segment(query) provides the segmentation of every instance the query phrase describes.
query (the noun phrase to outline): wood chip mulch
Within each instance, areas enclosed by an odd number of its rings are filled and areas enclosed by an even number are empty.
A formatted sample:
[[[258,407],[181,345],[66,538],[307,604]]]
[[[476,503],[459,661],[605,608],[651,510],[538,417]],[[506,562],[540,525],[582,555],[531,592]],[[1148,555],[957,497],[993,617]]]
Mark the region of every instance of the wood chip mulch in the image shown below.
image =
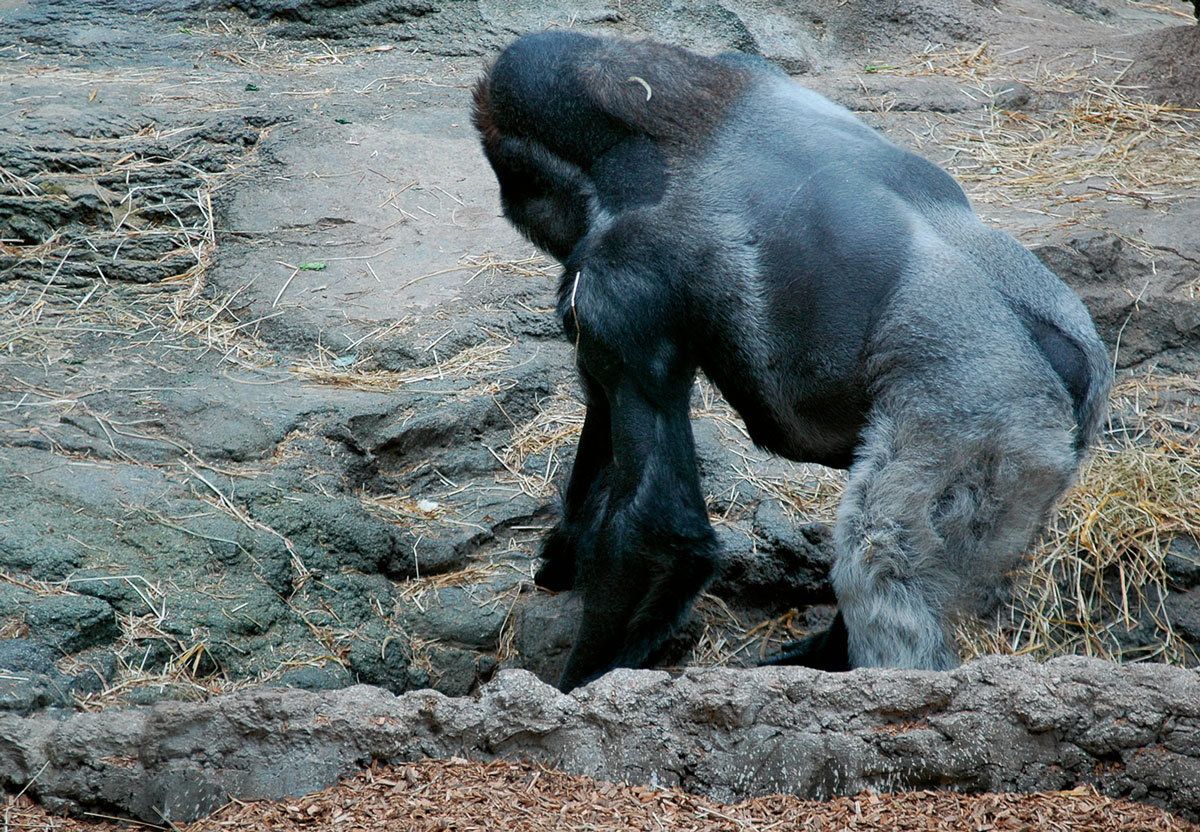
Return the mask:
[[[861,795],[819,802],[784,795],[759,798],[728,806],[677,790],[618,785],[572,775],[517,760],[484,764],[454,759],[375,768],[328,789],[295,800],[235,802],[188,826],[162,826],[180,832],[225,832],[232,829],[254,832],[373,832],[377,830],[431,832],[543,832],[582,832],[628,830],[688,832],[765,832],[775,830],[921,830],[925,832],[1038,832],[1134,830],[1141,832],[1200,832],[1200,827],[1153,807],[1102,796],[1089,788],[1032,794],[996,794],[966,795],[937,791]],[[113,832],[124,827],[101,820],[64,818],[47,813],[26,797],[6,798],[0,832]]]

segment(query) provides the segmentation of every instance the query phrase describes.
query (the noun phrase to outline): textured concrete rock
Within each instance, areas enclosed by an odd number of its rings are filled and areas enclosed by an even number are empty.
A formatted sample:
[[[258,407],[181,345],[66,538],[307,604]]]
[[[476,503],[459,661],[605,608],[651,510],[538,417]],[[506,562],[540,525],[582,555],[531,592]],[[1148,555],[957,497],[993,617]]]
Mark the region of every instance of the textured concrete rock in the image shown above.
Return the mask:
[[[1092,315],[1102,339],[1118,348],[1116,360],[1119,367],[1132,366],[1153,356],[1162,367],[1184,370],[1200,342],[1200,300],[1179,294],[1178,289],[1196,273],[1196,257],[1185,252],[1197,235],[1197,210],[1191,207],[1179,217],[1157,224],[1146,241],[1154,255],[1153,260],[1110,231],[1086,230],[1069,235],[1062,244],[1036,247],[1034,253],[1080,295]],[[1174,353],[1186,355],[1182,365]]]
[[[96,693],[105,688],[116,675],[117,663],[115,654],[101,648],[78,654],[75,662],[77,675],[73,677],[58,670],[53,661],[62,653],[57,645],[53,647],[41,641],[28,638],[0,639],[0,711],[10,711],[25,714],[44,708],[69,708],[74,706],[73,694]]]
[[[996,657],[970,663],[951,673],[865,670],[838,676],[799,668],[692,670],[677,678],[655,671],[617,671],[567,696],[522,671],[505,671],[471,697],[452,698],[427,690],[398,696],[367,686],[320,693],[269,688],[244,691],[197,704],[163,702],[149,708],[78,714],[65,720],[0,715],[0,782],[9,789],[26,786],[43,802],[56,808],[114,810],[150,821],[193,819],[228,799],[299,795],[369,763],[462,755],[485,760],[518,753],[570,771],[616,781],[679,786],[726,801],[782,792],[820,798],[868,789],[897,790],[934,786],[961,790],[1028,791],[1091,783],[1109,795],[1130,797],[1200,818],[1200,679],[1195,672],[1159,665],[1118,666],[1097,660],[1067,657],[1041,665],[1026,659]]]
[[[72,653],[99,644],[105,644],[116,639],[118,630],[113,607],[103,599],[86,596],[55,595],[37,599],[24,609],[26,622],[34,635],[66,653]]]
[[[1174,584],[1186,588],[1200,586],[1200,542],[1186,537],[1177,537],[1171,541],[1165,561],[1165,565],[1168,576]]]

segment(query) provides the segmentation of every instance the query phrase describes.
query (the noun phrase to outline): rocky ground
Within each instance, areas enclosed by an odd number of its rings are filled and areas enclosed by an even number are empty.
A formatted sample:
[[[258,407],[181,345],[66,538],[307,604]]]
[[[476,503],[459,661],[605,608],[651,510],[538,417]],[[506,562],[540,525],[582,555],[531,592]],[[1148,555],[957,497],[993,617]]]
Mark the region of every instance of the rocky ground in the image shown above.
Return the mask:
[[[966,652],[1072,652],[1193,664],[1200,641],[1200,454],[1196,446],[1200,356],[1200,85],[1200,33],[1186,5],[1112,0],[897,0],[885,3],[658,2],[398,2],[0,0],[0,707],[21,714],[193,700],[259,683],[325,691],[363,681],[397,693],[428,687],[460,697],[508,666],[554,679],[572,637],[573,599],[533,590],[534,557],[583,416],[573,386],[571,353],[550,313],[556,270],[500,218],[496,188],[468,124],[469,87],[488,57],[520,32],[556,25],[762,54],[957,174],[986,220],[1014,232],[1084,297],[1121,370],[1111,429],[1040,559],[1044,579],[1023,588],[1011,621],[985,632],[963,633]],[[829,614],[827,526],[841,485],[838,473],[776,461],[753,448],[721,398],[702,384],[695,401],[697,444],[711,513],[728,555],[722,575],[660,664],[744,666]]]
[[[566,696],[524,670],[503,671],[471,696],[450,698],[426,689],[397,696],[369,685],[319,692],[262,686],[195,703],[170,702],[49,719],[0,714],[0,777],[16,791],[23,787],[51,810],[88,811],[154,823],[186,822],[209,813],[228,801],[303,795],[374,764],[460,757],[485,762],[523,758],[568,773],[631,786],[678,788],[725,804],[786,793],[823,801],[838,795],[935,789],[973,793],[1092,790],[1165,808],[1195,822],[1200,816],[1200,682],[1194,671],[1151,662],[1121,666],[1097,659],[1062,657],[1041,664],[1027,657],[986,657],[947,673],[873,669],[834,675],[801,668],[691,669],[676,677],[657,670],[617,670]],[[398,797],[400,812],[420,806]]]

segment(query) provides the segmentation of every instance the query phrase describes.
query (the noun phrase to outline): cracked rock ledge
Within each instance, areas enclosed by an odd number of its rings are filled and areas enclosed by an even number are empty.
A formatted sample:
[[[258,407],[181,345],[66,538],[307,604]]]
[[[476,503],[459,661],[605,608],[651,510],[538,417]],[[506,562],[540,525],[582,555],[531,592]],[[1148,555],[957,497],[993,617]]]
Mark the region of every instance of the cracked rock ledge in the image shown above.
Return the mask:
[[[865,670],[835,675],[800,668],[694,669],[674,678],[665,672],[620,670],[566,696],[523,670],[504,671],[472,696],[452,698],[425,689],[398,696],[368,685],[321,693],[279,688],[248,689],[200,703],[161,702],[152,706],[57,717],[0,715],[0,787],[24,788],[51,809],[117,813],[151,822],[192,820],[229,799],[280,798],[317,790],[368,764],[456,756],[484,760],[517,755],[609,781],[680,787],[727,802],[775,792],[821,798],[868,789],[888,791],[931,787],[969,791],[1034,791],[1092,784],[1104,793],[1152,803],[1192,819],[1200,818],[1200,674],[1155,663],[1124,666],[1076,656],[1039,663],[1024,658],[989,657],[948,672]]]

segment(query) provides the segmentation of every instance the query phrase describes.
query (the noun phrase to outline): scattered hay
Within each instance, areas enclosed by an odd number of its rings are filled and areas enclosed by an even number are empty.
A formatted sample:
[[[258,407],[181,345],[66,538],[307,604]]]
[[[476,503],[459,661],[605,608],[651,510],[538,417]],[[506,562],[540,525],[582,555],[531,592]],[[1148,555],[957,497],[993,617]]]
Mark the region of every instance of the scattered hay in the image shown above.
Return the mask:
[[[0,618],[0,640],[19,638],[25,638],[31,635],[32,630],[25,620],[24,615],[17,614]]]
[[[79,593],[71,591],[66,582],[38,580],[28,576],[14,574],[0,568],[0,582],[11,584],[39,596],[60,596],[65,595],[78,596]]]
[[[411,669],[425,674],[432,684],[436,684],[442,676],[433,658],[433,648],[440,643],[439,639],[433,638],[423,638],[411,633],[408,637],[409,649],[409,665]],[[387,639],[381,647],[381,659],[386,651]]]
[[[417,580],[422,579],[419,559],[417,553],[421,537],[437,538],[449,526],[464,527],[485,534],[490,530],[485,526],[463,519],[460,514],[460,506],[451,501],[453,497],[478,487],[476,483],[470,482],[462,485],[449,484],[452,490],[436,495],[437,500],[426,498],[416,499],[404,494],[392,494],[374,495],[360,492],[359,500],[366,511],[400,526],[419,539],[414,544],[414,562]],[[439,575],[430,577],[436,579],[444,576]]]
[[[1017,573],[1014,600],[999,629],[984,630],[971,622],[964,622],[958,635],[969,657],[992,653],[1032,654],[1040,658],[1079,653],[1118,661],[1150,659],[1195,666],[1198,655],[1174,630],[1164,603],[1171,591],[1165,565],[1169,542],[1178,535],[1200,539],[1200,436],[1183,434],[1156,420],[1153,413],[1141,413],[1145,424],[1136,433],[1113,437],[1096,449],[1063,501],[1039,548],[1030,555],[1028,567]],[[1125,379],[1114,391],[1114,409],[1132,407],[1162,391],[1200,388],[1195,379],[1138,376]],[[1140,629],[1139,639],[1128,634]]]
[[[555,267],[541,254],[517,260],[506,260],[491,252],[487,252],[481,255],[468,255],[460,259],[460,265],[436,270],[413,278],[398,286],[397,290],[402,290],[425,280],[449,274],[468,271],[473,272],[461,285],[468,285],[486,273],[485,284],[498,275],[504,275],[525,278],[536,277],[549,278],[555,274]],[[385,206],[414,184],[405,185],[399,192],[393,192],[380,208]],[[461,201],[442,189],[434,187],[461,205]],[[413,216],[393,204],[395,208],[407,217]]]
[[[724,398],[714,384],[703,375],[698,378],[690,405],[690,414],[692,419],[705,418],[711,419],[721,425],[731,428],[745,438],[750,439],[749,434],[739,414]]]
[[[846,472],[814,464],[795,464],[792,472],[785,475],[764,475],[754,470],[750,459],[737,471],[739,479],[766,496],[778,500],[786,511],[794,518],[801,518],[806,522],[818,522],[833,523],[836,519],[836,511],[846,484]]]
[[[445,517],[448,510],[446,506],[436,501],[425,499],[416,499],[404,494],[392,494],[376,495],[361,493],[359,498],[364,507],[373,514],[394,521],[398,521],[401,525],[408,526],[427,523]]]
[[[996,63],[991,45],[986,40],[977,46],[946,49],[930,43],[923,52],[909,57],[896,64],[869,64],[864,67],[866,74],[896,75],[912,77],[923,76],[944,76],[976,86],[982,90],[986,80],[993,72]]]
[[[126,697],[137,689],[170,690],[172,698],[196,701],[252,684],[252,679],[233,683],[221,673],[202,634],[194,632],[188,640],[164,629],[171,589],[135,574],[82,577],[69,577],[61,581],[41,581],[0,572],[0,579],[40,596],[79,595],[72,587],[87,583],[115,582],[124,584],[134,592],[146,607],[146,612],[117,614],[118,637],[111,648],[117,662],[116,675],[104,679],[105,688],[93,693],[73,693],[76,708],[87,711],[97,711],[126,702]],[[86,653],[64,656],[56,662],[58,671],[66,676],[77,676],[95,669]],[[23,618],[5,617],[0,623],[0,638],[29,636]],[[160,658],[150,667],[151,643],[164,646],[170,654],[164,663]]]
[[[760,622],[744,632],[743,637],[749,639],[753,638],[758,645],[757,658],[759,662],[778,652],[781,646],[800,639],[809,634],[811,630],[798,626],[797,621],[800,617],[799,611],[793,607],[780,616]]]
[[[466,283],[469,283],[483,273],[523,278],[556,279],[561,271],[560,267],[543,255],[539,254],[516,260],[509,260],[490,252],[475,256],[469,256],[464,259],[464,268],[476,269]]]
[[[198,124],[168,129],[147,126],[127,136],[92,138],[74,137],[59,151],[77,160],[68,174],[56,169],[54,154],[22,159],[22,164],[47,166],[21,176],[7,169],[0,176],[0,191],[28,204],[31,215],[56,216],[55,228],[41,240],[7,239],[0,242],[0,278],[8,293],[0,299],[0,351],[69,362],[87,355],[81,344],[97,337],[111,336],[130,339],[123,349],[134,349],[170,338],[180,350],[217,350],[234,363],[247,362],[260,345],[253,343],[255,321],[240,321],[230,308],[232,297],[215,303],[203,296],[204,278],[215,244],[213,193],[237,177],[255,152],[231,145],[224,151],[211,150]],[[95,84],[102,73],[61,73],[65,84]],[[219,153],[222,169],[215,171],[213,152]],[[120,80],[138,84],[139,79],[126,73]],[[270,361],[252,360],[249,366],[259,366]]]
[[[1032,64],[1021,49],[997,55],[986,41],[975,47],[928,51],[896,64],[867,65],[868,74],[950,77],[966,88],[963,93],[989,101],[996,83],[1018,80],[1039,95],[1044,107],[1018,111],[995,109],[938,116],[929,138],[930,148],[948,156],[942,163],[957,177],[977,204],[1017,207],[1057,219],[1061,227],[1080,223],[1099,214],[1101,201],[1126,201],[1145,207],[1176,201],[1200,185],[1200,110],[1148,100],[1145,88],[1121,81],[1133,61],[1075,52]],[[920,146],[926,138],[913,135]]]
[[[105,680],[105,687],[98,692],[74,695],[76,709],[93,712],[128,703],[127,697],[136,691],[170,692],[170,698],[187,701],[199,701],[246,686],[246,682],[235,684],[218,671],[218,664],[209,651],[209,644],[201,637],[186,641],[162,629],[163,620],[156,615],[135,615],[131,613],[117,616],[120,634],[113,649],[117,662],[117,672],[113,678]],[[153,642],[166,645],[171,654],[165,663],[150,666],[151,649],[148,645]],[[62,668],[67,675],[76,675],[88,666],[84,659],[83,665],[73,668]]]
[[[968,188],[974,201],[989,204],[1010,204],[1034,195],[1050,206],[1072,205],[1078,211],[1082,204],[1100,200],[1123,200],[1146,206],[1177,200],[1183,192],[1200,186],[1200,135],[1195,111],[1171,105],[1150,103],[1136,95],[1137,90],[1095,77],[1082,78],[1072,101],[1063,109],[1032,113],[989,110],[990,122],[977,130],[949,130],[942,146],[960,153],[947,164],[955,175]],[[1073,221],[1080,222],[1084,214],[1076,214]]]
[[[519,586],[510,592],[511,596],[511,603],[505,619],[502,624],[495,653],[495,658],[501,665],[514,663],[520,655],[516,640],[517,634],[516,619],[512,613],[523,589]],[[533,577],[529,575],[529,584],[533,585]]]
[[[214,243],[211,196],[212,184],[222,177],[193,165],[202,140],[185,137],[172,144],[179,134],[200,133],[200,124],[164,131],[148,126],[130,135],[113,138],[74,138],[75,145],[61,149],[88,161],[89,167],[68,174],[47,168],[18,176],[10,171],[0,178],[0,188],[13,194],[37,217],[56,217],[58,225],[41,240],[9,239],[0,244],[0,263],[11,275],[52,285],[87,286],[125,280],[137,283],[190,280],[205,267]],[[25,165],[54,164],[53,158],[23,160]]]
[[[411,605],[423,612],[427,609],[431,595],[435,601],[440,590],[452,588],[476,589],[493,581],[504,572],[503,564],[481,563],[463,569],[421,578],[410,579],[399,586],[395,601],[396,611],[400,611],[405,605]],[[481,598],[476,599],[480,607],[498,603],[495,597]]]
[[[564,465],[558,453],[562,449],[577,445],[584,421],[586,408],[576,395],[561,387],[551,396],[538,399],[535,404],[536,412],[532,419],[514,428],[509,443],[496,454],[506,473],[498,475],[497,482],[514,485],[527,495],[539,499],[551,499],[555,496],[560,472]],[[530,467],[536,461],[537,469]]]
[[[506,360],[509,351],[516,342],[491,332],[488,340],[462,350],[444,361],[438,361],[433,365],[400,372],[375,368],[367,357],[352,356],[350,361],[323,347],[317,357],[298,362],[291,367],[291,372],[315,383],[371,392],[395,392],[415,383],[442,380],[466,380],[481,383],[482,387],[469,389],[444,391],[461,394],[482,395],[502,391],[512,384],[506,380],[497,378],[498,374],[513,366]],[[436,392],[422,389],[418,392]]]
[[[778,639],[764,638],[764,631],[761,626],[748,627],[736,613],[721,598],[706,592],[694,603],[693,614],[702,622],[702,630],[686,661],[689,666],[717,667],[740,666],[757,663],[769,652],[768,648],[775,647],[789,639]]]

